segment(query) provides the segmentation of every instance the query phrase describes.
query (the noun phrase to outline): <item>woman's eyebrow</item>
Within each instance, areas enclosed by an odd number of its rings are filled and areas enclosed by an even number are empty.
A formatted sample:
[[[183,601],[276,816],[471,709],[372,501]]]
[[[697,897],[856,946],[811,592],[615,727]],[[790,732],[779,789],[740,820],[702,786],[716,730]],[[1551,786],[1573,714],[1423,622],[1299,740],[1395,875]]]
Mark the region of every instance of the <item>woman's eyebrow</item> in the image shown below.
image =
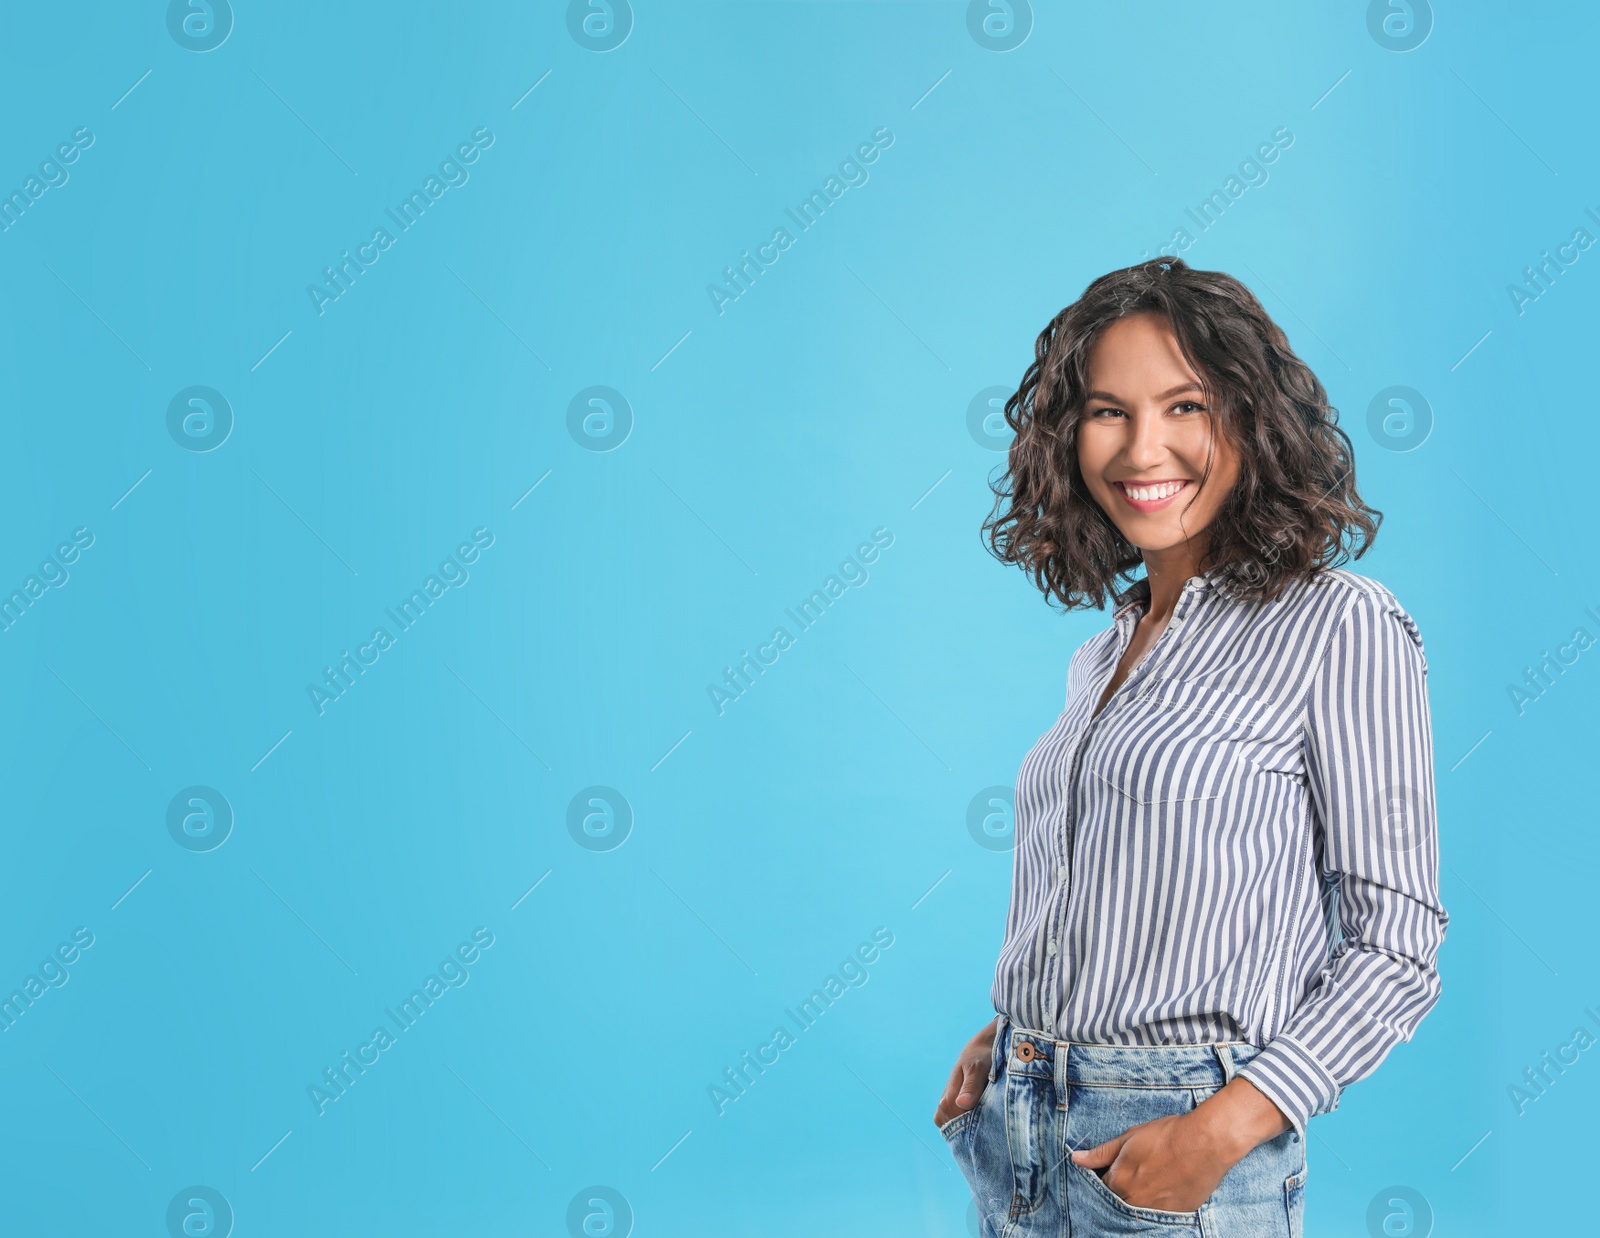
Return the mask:
[[[1190,391],[1204,394],[1203,389],[1198,383],[1189,382],[1175,387],[1168,391],[1160,394],[1156,398],[1162,400],[1169,399],[1179,394]],[[1117,403],[1121,402],[1118,397],[1111,393],[1098,390],[1087,392],[1085,400],[1099,399]]]

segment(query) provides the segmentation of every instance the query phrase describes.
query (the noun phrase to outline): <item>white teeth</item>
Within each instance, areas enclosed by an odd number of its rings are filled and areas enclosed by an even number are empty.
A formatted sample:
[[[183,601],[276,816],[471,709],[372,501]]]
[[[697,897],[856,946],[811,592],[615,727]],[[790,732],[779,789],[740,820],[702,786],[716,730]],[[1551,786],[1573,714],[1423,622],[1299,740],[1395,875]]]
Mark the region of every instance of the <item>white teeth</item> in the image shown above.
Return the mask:
[[[1148,487],[1138,487],[1124,484],[1125,491],[1130,498],[1140,501],[1155,501],[1170,497],[1178,492],[1187,483],[1180,481],[1176,481]]]

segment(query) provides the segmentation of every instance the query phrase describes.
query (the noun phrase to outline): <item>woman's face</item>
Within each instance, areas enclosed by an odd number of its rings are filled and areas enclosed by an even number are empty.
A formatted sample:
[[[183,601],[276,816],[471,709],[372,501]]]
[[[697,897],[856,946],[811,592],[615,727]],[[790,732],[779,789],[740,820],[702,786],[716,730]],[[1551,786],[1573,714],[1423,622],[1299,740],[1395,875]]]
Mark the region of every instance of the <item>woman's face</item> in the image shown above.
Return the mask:
[[[1078,465],[1089,490],[1126,539],[1147,555],[1177,548],[1207,528],[1240,475],[1238,454],[1214,427],[1198,374],[1188,365],[1164,316],[1145,311],[1120,319],[1102,331],[1088,355],[1089,393],[1077,434]],[[1212,473],[1201,486],[1209,458]]]

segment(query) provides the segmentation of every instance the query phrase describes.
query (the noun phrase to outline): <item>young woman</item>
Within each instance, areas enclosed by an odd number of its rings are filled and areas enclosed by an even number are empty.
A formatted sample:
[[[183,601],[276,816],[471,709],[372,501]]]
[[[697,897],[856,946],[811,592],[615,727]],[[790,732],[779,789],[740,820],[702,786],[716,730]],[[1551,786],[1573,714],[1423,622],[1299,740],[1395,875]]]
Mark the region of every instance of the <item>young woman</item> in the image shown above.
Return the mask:
[[[1319,382],[1252,294],[1233,277],[1162,258],[1100,277],[1037,338],[1035,360],[1004,411],[1016,435],[986,530],[991,548],[1066,609],[1114,602],[1114,624],[1079,647],[1068,666],[1065,710],[1023,761],[1016,789],[1013,893],[991,998],[998,1014],[962,1051],[934,1116],[973,1192],[985,1238],[1149,1234],[1245,1238],[1302,1233],[1306,1120],[1336,1107],[1343,1087],[1372,1073],[1395,1042],[1408,1039],[1440,994],[1435,959],[1449,919],[1439,900],[1432,746],[1424,654],[1418,626],[1386,587],[1335,564],[1368,548],[1383,517],[1356,494],[1351,446]]]

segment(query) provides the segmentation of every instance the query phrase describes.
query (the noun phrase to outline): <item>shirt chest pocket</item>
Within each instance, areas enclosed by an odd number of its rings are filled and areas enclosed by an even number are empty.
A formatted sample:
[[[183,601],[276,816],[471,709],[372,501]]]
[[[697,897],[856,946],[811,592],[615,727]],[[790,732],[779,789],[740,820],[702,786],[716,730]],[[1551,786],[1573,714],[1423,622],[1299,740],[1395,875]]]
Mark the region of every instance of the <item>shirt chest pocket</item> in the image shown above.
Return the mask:
[[[1106,718],[1086,765],[1097,792],[1114,792],[1124,802],[1146,807],[1202,805],[1224,799],[1245,771],[1245,763],[1259,754],[1269,706],[1257,700],[1228,690],[1183,680],[1157,681]]]

